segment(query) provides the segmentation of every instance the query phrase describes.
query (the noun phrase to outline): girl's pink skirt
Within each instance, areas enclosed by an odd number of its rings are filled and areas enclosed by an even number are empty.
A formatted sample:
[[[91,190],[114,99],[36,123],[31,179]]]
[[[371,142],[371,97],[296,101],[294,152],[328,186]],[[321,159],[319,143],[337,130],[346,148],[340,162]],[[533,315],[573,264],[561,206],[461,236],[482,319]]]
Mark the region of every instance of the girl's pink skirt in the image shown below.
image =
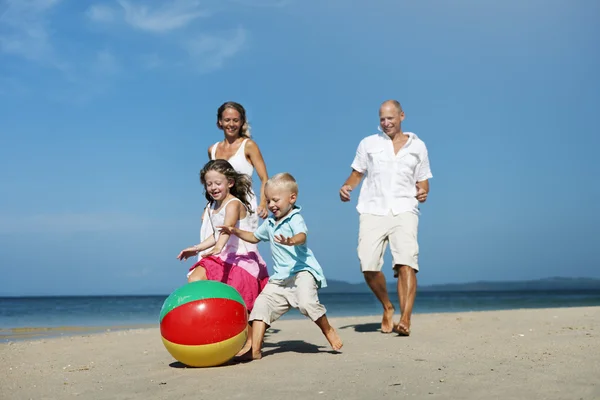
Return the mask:
[[[246,305],[248,312],[252,310],[255,300],[268,282],[268,272],[265,265],[260,256],[255,253],[251,253],[243,256],[243,259],[236,259],[234,263],[222,260],[219,256],[211,256],[203,258],[190,268],[190,272],[199,266],[205,268],[207,277],[210,280],[219,281],[235,288],[241,295]],[[247,266],[245,268],[239,265]]]

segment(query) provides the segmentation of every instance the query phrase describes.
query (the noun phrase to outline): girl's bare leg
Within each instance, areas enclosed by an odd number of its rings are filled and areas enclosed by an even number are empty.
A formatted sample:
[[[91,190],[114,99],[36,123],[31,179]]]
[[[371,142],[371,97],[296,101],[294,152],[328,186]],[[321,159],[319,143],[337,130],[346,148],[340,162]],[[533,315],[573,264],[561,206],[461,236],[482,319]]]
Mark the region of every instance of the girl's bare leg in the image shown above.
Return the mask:
[[[188,283],[189,283],[201,280],[207,280],[206,270],[204,267],[198,266],[192,272],[189,276],[188,279]]]

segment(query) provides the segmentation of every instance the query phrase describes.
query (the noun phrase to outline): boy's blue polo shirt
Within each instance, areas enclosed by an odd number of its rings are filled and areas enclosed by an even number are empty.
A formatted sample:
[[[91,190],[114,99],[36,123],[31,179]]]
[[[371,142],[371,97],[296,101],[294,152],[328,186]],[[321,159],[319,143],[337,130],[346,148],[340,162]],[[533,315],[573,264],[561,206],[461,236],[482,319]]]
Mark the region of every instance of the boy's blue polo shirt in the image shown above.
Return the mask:
[[[303,218],[300,214],[301,207],[295,205],[291,212],[285,217],[278,221],[271,217],[267,218],[254,233],[254,236],[261,241],[269,241],[270,243],[274,265],[274,273],[269,280],[284,280],[293,276],[302,271],[309,271],[317,281],[318,287],[323,288],[327,286],[325,278],[322,269],[311,250],[307,246],[306,241],[303,245],[290,246],[277,243],[274,239],[275,235],[282,235],[285,237],[291,237],[300,233],[307,233],[307,228]]]

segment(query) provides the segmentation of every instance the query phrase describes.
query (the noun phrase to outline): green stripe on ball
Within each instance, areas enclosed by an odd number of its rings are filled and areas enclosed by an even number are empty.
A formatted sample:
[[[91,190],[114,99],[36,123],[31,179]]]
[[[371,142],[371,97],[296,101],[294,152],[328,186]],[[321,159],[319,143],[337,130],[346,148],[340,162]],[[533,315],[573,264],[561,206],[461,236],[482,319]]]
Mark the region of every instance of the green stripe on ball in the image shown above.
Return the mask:
[[[159,322],[162,322],[165,315],[175,308],[188,302],[206,299],[219,298],[224,298],[239,302],[245,307],[245,302],[237,290],[226,284],[216,281],[203,280],[189,283],[175,290],[165,301],[161,309]]]

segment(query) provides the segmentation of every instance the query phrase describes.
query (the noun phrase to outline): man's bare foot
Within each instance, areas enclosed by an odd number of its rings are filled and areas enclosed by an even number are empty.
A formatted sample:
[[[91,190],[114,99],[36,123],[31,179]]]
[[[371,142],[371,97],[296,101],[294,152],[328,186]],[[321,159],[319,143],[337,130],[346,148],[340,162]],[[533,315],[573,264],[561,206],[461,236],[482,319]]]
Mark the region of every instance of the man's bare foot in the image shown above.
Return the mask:
[[[400,321],[397,325],[394,326],[394,332],[401,336],[409,336],[410,334],[410,325],[405,323],[405,322]]]
[[[342,340],[341,339],[338,335],[336,330],[332,327],[324,333],[333,350],[338,351],[342,348],[343,344]]]
[[[395,309],[392,304],[390,308],[386,308],[384,311],[381,326],[381,332],[384,333],[391,333],[394,327],[393,318],[395,310]]]

